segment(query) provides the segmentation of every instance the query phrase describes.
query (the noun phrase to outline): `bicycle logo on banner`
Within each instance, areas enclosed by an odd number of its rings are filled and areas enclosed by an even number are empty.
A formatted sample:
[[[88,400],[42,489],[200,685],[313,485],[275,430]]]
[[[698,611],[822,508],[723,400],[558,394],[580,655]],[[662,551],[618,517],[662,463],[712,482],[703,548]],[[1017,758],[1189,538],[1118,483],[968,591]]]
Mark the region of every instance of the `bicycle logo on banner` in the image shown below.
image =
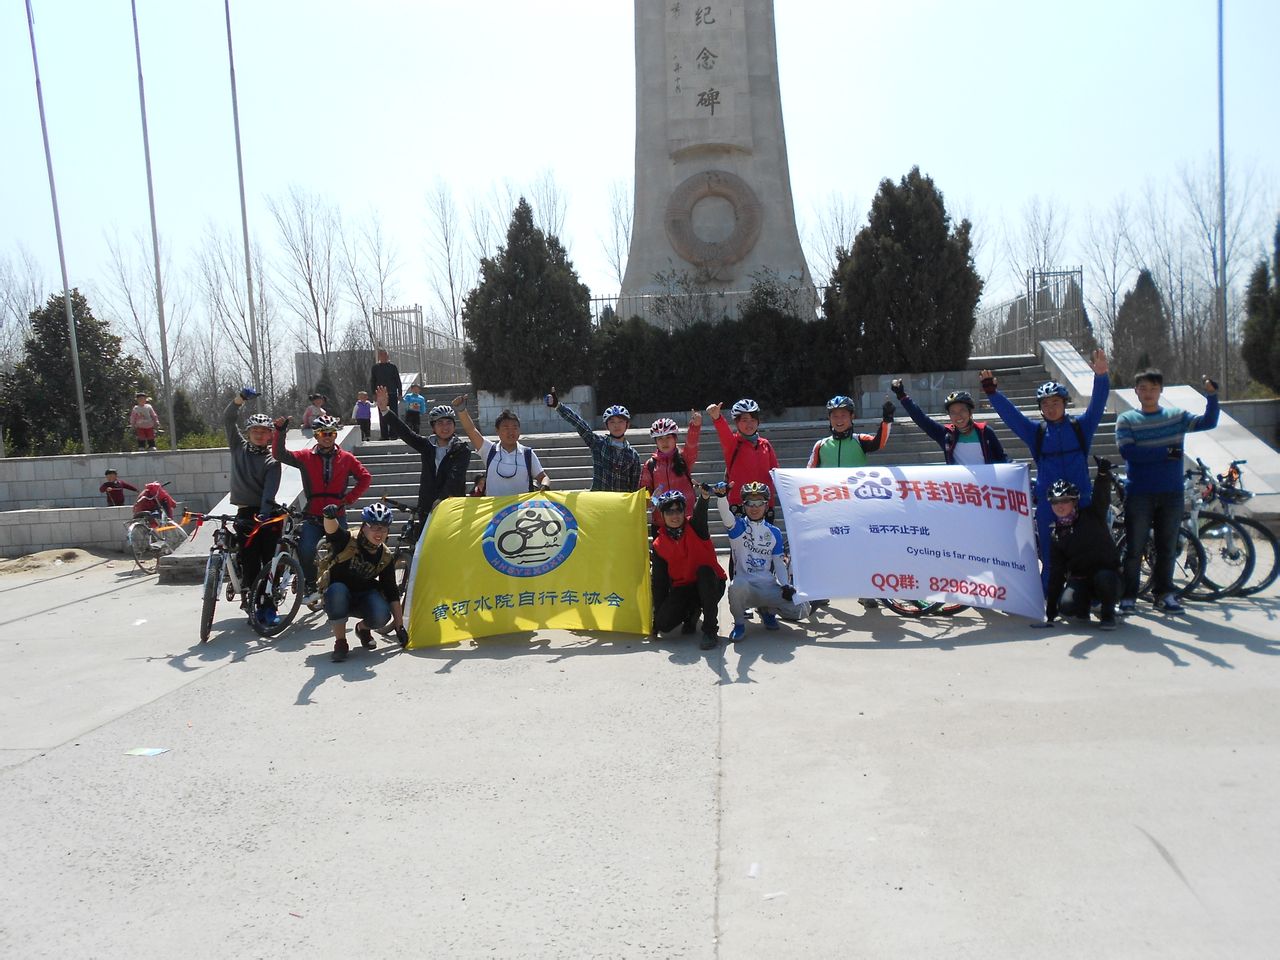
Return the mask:
[[[549,500],[533,499],[511,505],[498,512],[485,529],[482,544],[484,556],[493,568],[508,576],[527,577],[540,576],[560,566],[571,554],[577,543],[579,529],[575,516],[563,505]]]

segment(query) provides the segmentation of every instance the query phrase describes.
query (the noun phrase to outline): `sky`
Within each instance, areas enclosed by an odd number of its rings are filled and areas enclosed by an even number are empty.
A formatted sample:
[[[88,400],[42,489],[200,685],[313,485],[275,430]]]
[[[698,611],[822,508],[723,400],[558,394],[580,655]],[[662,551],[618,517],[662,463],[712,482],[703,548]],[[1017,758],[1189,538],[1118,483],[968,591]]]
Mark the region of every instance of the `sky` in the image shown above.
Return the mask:
[[[1216,4],[1210,0],[1082,0],[1070,5],[1010,0],[895,0],[776,0],[775,9],[783,112],[797,219],[809,239],[834,195],[853,201],[863,216],[882,178],[898,179],[916,164],[942,189],[950,212],[974,220],[989,299],[1011,290],[1002,267],[1000,236],[1034,197],[1060,207],[1077,241],[1088,210],[1104,210],[1117,195],[1138,196],[1147,184],[1172,184],[1189,165],[1217,172]],[[420,0],[414,1],[232,0],[232,21],[251,232],[269,247],[275,237],[265,201],[296,186],[323,194],[355,218],[376,210],[399,253],[399,300],[429,304],[426,198],[438,181],[449,185],[462,203],[507,182],[519,190],[551,172],[566,202],[564,240],[582,278],[598,296],[617,292],[602,240],[610,230],[610,190],[634,177],[634,4],[625,0]],[[108,235],[150,237],[130,5],[126,0],[31,0],[71,284],[91,290],[105,281]],[[182,271],[208,225],[240,231],[223,2],[219,0],[137,0],[160,236]],[[60,284],[24,3],[6,0],[0,20],[0,259],[22,248],[41,263],[51,289]],[[1263,211],[1250,257],[1263,255],[1280,201],[1280,128],[1274,111],[1280,4],[1272,0],[1225,0],[1226,132],[1229,165],[1253,173]],[[1081,263],[1078,242],[1070,241],[1063,259]]]

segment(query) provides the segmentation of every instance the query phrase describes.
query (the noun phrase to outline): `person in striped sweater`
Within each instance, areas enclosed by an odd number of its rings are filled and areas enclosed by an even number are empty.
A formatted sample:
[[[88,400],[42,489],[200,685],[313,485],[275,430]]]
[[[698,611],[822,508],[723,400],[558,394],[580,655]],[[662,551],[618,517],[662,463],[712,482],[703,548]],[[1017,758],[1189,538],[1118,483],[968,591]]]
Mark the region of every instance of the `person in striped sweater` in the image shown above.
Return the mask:
[[[1134,612],[1139,586],[1141,560],[1150,534],[1154,531],[1155,566],[1151,593],[1157,610],[1176,614],[1183,609],[1172,587],[1172,569],[1177,547],[1178,530],[1184,511],[1183,444],[1186,433],[1211,429],[1218,424],[1217,384],[1207,376],[1202,379],[1208,402],[1203,416],[1196,416],[1177,408],[1160,406],[1164,375],[1157,369],[1147,369],[1135,375],[1135,388],[1141,409],[1124,411],[1116,419],[1116,435],[1120,453],[1129,466],[1125,508],[1126,554],[1124,565],[1124,594],[1119,607],[1122,614]]]

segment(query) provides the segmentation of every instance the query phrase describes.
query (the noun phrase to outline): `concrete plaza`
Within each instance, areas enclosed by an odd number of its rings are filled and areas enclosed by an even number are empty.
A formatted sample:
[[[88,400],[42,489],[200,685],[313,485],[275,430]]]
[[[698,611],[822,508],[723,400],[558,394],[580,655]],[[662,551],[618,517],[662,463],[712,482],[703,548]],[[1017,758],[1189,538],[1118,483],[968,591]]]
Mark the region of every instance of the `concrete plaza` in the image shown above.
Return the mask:
[[[838,602],[808,628],[765,633],[755,621],[743,643],[705,655],[687,638],[595,637],[555,631],[406,653],[389,644],[331,665],[329,632],[312,613],[269,646],[254,637],[233,604],[221,604],[211,643],[197,643],[198,586],[160,586],[122,560],[71,553],[62,564],[0,570],[0,955],[7,957],[468,957],[1269,958],[1280,944],[1280,602],[1275,597],[1192,606],[1185,617],[1138,616],[1110,635],[1086,627],[1032,631],[1022,619],[987,613],[916,622]],[[136,747],[168,748],[156,757],[125,755]]]

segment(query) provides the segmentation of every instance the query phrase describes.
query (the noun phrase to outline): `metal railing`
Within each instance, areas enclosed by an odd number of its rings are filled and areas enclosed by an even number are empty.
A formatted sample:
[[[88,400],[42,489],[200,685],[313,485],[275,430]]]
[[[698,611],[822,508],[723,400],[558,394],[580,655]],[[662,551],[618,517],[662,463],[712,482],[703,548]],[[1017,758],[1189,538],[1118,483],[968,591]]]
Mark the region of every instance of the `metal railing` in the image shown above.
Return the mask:
[[[979,310],[971,340],[971,355],[990,356],[1035,353],[1038,342],[1047,339],[1065,339],[1082,352],[1094,346],[1093,333],[1083,309],[1082,268],[1027,272],[1027,290],[1016,297]]]
[[[673,292],[592,297],[590,303],[593,324],[597,326],[614,319],[626,320],[638,316],[659,327],[671,331],[685,328],[699,322],[715,323],[723,319],[736,319],[752,295],[751,290],[685,290]],[[803,284],[782,288],[778,305],[783,312],[802,317],[821,316],[826,288]]]
[[[415,372],[424,384],[440,383],[449,384],[467,382],[469,376],[464,360],[463,341],[425,324],[421,305],[409,307],[373,311],[374,333],[378,346],[386,349],[397,367],[406,374]]]

